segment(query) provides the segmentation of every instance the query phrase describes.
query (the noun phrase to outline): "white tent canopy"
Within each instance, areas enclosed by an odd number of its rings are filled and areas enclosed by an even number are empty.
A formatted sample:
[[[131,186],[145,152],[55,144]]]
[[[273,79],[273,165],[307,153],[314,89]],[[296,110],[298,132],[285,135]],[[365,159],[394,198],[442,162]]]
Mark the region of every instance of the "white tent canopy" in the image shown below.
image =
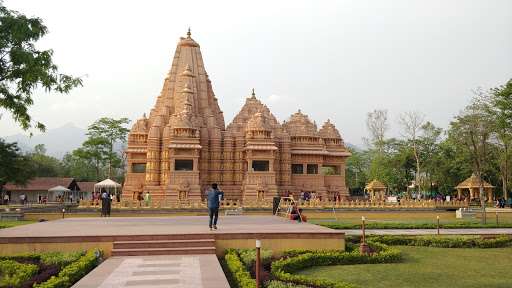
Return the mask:
[[[121,184],[118,183],[110,179],[106,179],[100,182],[95,184],[94,186],[94,190],[104,188],[115,188],[113,189],[121,188]]]
[[[70,192],[71,190],[60,185],[56,186],[47,190],[50,192]]]
[[[122,185],[110,179],[106,179],[94,185],[94,192],[99,191],[101,192],[103,190],[107,190],[111,191],[108,193],[111,194],[112,189],[114,192],[114,196],[115,194],[118,202],[119,202],[120,197],[119,193],[122,186]]]

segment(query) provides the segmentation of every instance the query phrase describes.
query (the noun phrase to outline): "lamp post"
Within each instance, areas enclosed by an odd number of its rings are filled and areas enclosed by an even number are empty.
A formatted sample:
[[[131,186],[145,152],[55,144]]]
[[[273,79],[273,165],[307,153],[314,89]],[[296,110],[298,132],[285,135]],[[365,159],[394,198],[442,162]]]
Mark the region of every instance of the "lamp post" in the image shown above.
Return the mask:
[[[362,216],[362,236],[360,245],[359,249],[361,254],[365,254],[365,255],[370,253],[370,251],[369,247],[366,243],[365,238],[365,220],[366,220],[364,216]]]
[[[260,286],[260,254],[261,242],[260,240],[256,240],[256,267],[255,271],[256,277],[256,288],[259,288]]]
[[[63,208],[62,211],[62,217],[64,220],[65,216],[65,208]]]
[[[440,235],[440,218],[438,214],[436,218],[437,218],[437,235]]]

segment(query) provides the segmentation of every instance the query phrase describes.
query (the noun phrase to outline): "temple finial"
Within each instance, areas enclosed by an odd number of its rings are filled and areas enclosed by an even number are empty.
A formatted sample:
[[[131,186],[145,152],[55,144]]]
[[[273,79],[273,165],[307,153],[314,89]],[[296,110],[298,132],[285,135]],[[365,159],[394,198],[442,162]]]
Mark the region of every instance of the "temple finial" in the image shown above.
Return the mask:
[[[190,38],[191,38],[191,31],[190,27],[188,28],[187,37]]]
[[[254,99],[255,97],[255,90],[256,89],[252,88],[252,94],[251,94]]]

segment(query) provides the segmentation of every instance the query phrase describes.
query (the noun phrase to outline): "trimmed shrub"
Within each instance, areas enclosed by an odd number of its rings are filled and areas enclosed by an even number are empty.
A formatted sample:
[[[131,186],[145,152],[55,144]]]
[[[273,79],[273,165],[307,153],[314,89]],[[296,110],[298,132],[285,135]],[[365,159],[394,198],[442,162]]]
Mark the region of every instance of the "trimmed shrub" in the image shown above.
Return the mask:
[[[40,256],[40,261],[45,264],[48,265],[56,265],[59,267],[63,267],[71,263],[76,261],[85,254],[84,250],[79,252],[68,253],[56,252],[50,252],[42,253]]]
[[[256,284],[255,279],[252,279],[250,273],[246,269],[245,265],[242,262],[236,250],[232,249],[226,250],[225,259],[226,265],[230,278],[233,279],[238,288],[255,288]]]
[[[336,282],[324,279],[318,279],[312,278],[302,275],[296,275],[296,272],[314,266],[342,265],[359,264],[392,263],[401,261],[401,251],[383,244],[368,241],[368,244],[376,253],[372,255],[361,255],[358,251],[348,252],[343,252],[339,251],[306,253],[293,257],[281,259],[272,263],[272,275],[277,279],[286,282],[309,286],[331,288],[348,288],[357,287],[353,284],[340,281]]]
[[[245,266],[247,271],[255,271],[256,254],[256,250],[254,249],[239,249],[238,252],[240,259]],[[272,250],[261,249],[260,252],[260,258],[263,266],[270,265],[271,261],[272,254]]]
[[[437,229],[437,223],[411,223],[389,222],[371,222],[365,224],[365,229]],[[445,229],[453,229],[476,228],[512,228],[512,223],[504,223],[497,225],[494,223],[484,224],[473,222],[462,222],[458,223],[452,223],[440,224],[440,228]],[[361,229],[361,224],[347,223],[324,223],[318,222],[314,224],[316,224],[333,229]]]
[[[88,273],[94,268],[101,262],[101,257],[102,253],[98,250],[90,250],[82,256],[77,260],[64,267],[57,276],[53,276],[47,281],[39,284],[35,284],[33,288],[66,288],[70,287]]]
[[[424,236],[405,236],[383,235],[373,235],[368,238],[373,241],[390,245],[413,246],[438,247],[439,248],[496,248],[512,246],[512,238],[504,235],[491,239],[487,239],[479,237],[470,236],[463,237],[459,236],[455,237]]]
[[[0,263],[0,287],[19,287],[25,282],[31,279],[38,271],[38,266],[31,264],[22,264],[17,262],[13,260],[2,260]]]
[[[300,285],[292,283],[283,282],[281,281],[274,280],[267,282],[265,287],[268,288],[309,288],[308,286]]]

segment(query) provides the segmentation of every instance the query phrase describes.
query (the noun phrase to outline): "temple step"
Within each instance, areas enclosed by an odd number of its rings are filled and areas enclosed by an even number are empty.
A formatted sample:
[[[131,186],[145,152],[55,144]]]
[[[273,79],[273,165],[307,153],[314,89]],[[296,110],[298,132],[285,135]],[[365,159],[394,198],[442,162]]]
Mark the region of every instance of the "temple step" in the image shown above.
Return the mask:
[[[157,255],[180,255],[203,254],[215,254],[216,250],[215,245],[215,240],[211,238],[203,238],[199,239],[172,239],[150,240],[130,241],[129,239],[126,241],[116,241],[113,243],[112,256],[134,256]]]
[[[137,249],[160,248],[180,248],[203,247],[215,247],[215,239],[198,239],[196,240],[167,240],[145,241],[118,241],[113,243],[113,249]]]
[[[138,256],[161,255],[184,255],[207,254],[215,254],[216,249],[213,245],[212,247],[196,247],[174,248],[153,248],[131,249],[112,249],[112,256]]]

